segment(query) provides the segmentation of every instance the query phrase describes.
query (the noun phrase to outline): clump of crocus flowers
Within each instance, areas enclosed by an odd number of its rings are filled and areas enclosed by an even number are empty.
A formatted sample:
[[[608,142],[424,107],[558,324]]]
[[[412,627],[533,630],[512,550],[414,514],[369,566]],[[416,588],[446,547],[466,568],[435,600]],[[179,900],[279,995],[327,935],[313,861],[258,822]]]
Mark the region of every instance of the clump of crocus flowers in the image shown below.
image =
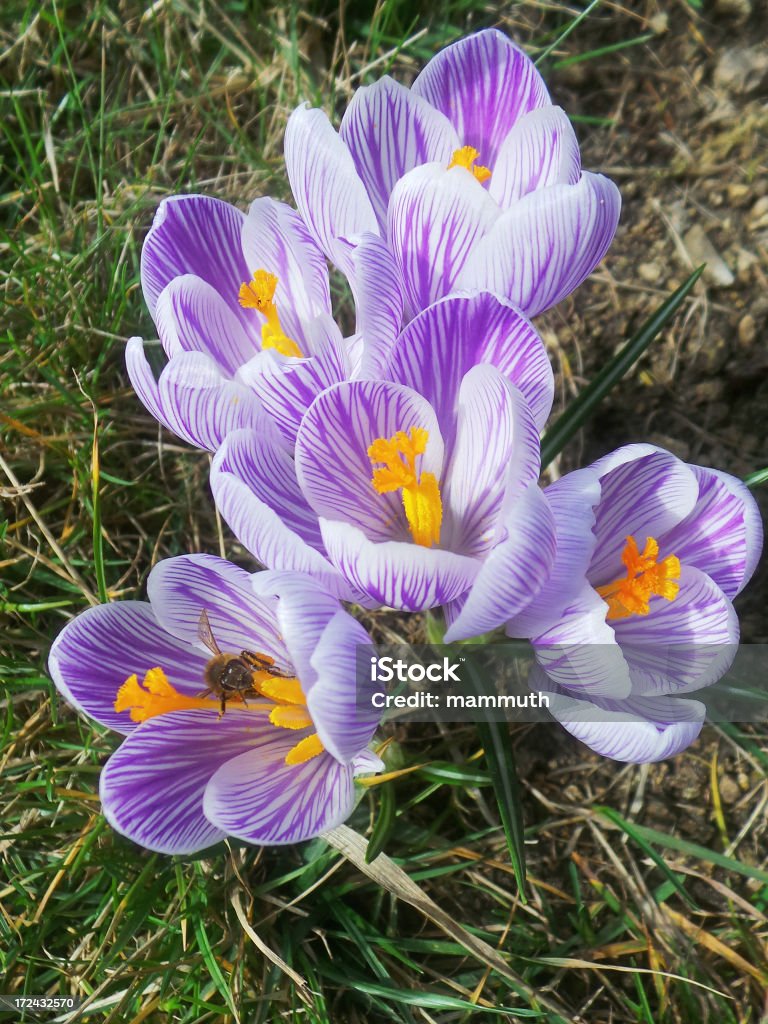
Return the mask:
[[[570,732],[604,756],[641,763],[675,755],[696,739],[705,707],[689,695],[721,678],[733,658],[739,625],[731,602],[751,577],[761,552],[762,530],[755,503],[744,484],[720,471],[690,466],[658,447],[631,444],[542,488],[540,438],[553,401],[553,375],[544,344],[530,319],[571,293],[604,258],[617,226],[621,201],[613,181],[582,169],[575,132],[528,56],[502,33],[491,29],[471,35],[437,53],[408,89],[388,76],[356,92],[336,131],[324,112],[301,105],[288,120],[285,165],[297,207],[258,197],[246,212],[210,196],[173,196],[162,201],[142,251],[141,285],[168,363],[156,380],[137,337],[127,342],[127,368],[135,390],[152,416],[181,438],[212,453],[211,487],[220,515],[265,571],[251,573],[211,555],[185,555],[157,563],[148,577],[148,602],[128,601],[87,610],[65,626],[51,650],[50,671],[61,693],[83,713],[125,736],[100,776],[103,810],[114,828],[147,847],[167,853],[192,853],[230,835],[255,843],[290,843],[315,836],[345,820],[355,805],[355,778],[382,769],[373,746],[379,716],[356,671],[356,651],[371,640],[353,614],[354,606],[412,613],[441,607],[451,642],[499,629],[531,643],[536,661],[530,684],[552,695],[552,712]],[[346,278],[355,302],[355,333],[345,338],[333,315],[328,260]]]

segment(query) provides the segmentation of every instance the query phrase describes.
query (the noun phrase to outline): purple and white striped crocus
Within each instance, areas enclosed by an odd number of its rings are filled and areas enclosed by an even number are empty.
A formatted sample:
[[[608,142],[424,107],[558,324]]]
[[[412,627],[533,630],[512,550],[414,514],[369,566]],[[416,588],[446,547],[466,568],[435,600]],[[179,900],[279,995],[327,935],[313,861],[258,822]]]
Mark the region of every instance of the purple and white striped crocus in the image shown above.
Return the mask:
[[[396,270],[382,241],[375,236],[359,238],[350,246],[349,277],[358,302],[358,337],[348,344],[332,318],[327,264],[296,211],[267,197],[255,200],[246,215],[230,204],[206,196],[184,195],[163,200],[142,249],[141,274],[144,295],[169,362],[156,382],[139,338],[130,339],[125,357],[134,389],[153,416],[173,432],[198,447],[214,451],[229,430],[247,427],[259,429],[270,419],[284,435],[292,439],[303,411],[321,389],[358,371],[370,371],[394,341],[402,320],[402,295]]]
[[[705,715],[703,703],[678,697],[714,683],[727,671],[736,652],[740,629],[732,601],[752,576],[762,548],[762,527],[757,505],[744,484],[726,473],[687,464],[663,449],[643,444],[625,446],[585,468],[566,475],[543,491],[556,522],[557,548],[550,576],[529,605],[506,624],[509,636],[531,638],[539,665],[530,685],[551,692],[552,711],[567,729],[599,753],[622,761],[647,762],[669,757],[687,747],[698,735]],[[490,608],[486,595],[472,594],[447,638],[456,639],[500,622],[499,607]]]
[[[265,566],[308,572],[343,599],[413,611],[444,605],[451,611],[467,591],[500,541],[514,549],[520,562],[519,589],[506,588],[505,600],[528,600],[543,582],[554,551],[554,524],[546,502],[536,483],[540,464],[539,431],[550,410],[553,392],[552,373],[543,344],[528,320],[509,303],[487,293],[446,297],[413,319],[398,338],[384,372],[388,379],[340,382],[320,394],[302,418],[294,447],[265,432],[242,430],[230,433],[213,461],[210,484],[219,510],[238,538]]]
[[[149,602],[129,601],[90,608],[68,623],[51,648],[48,668],[61,694],[80,711],[126,737],[101,772],[100,791],[104,813],[113,828],[150,850],[188,855],[231,835],[255,844],[286,844],[308,839],[344,821],[355,805],[353,777],[381,770],[381,761],[368,749],[378,718],[356,691],[355,654],[357,645],[371,643],[365,630],[313,581],[298,574],[249,573],[220,558],[201,554],[166,559],[153,568],[148,581]],[[221,713],[219,699],[207,693],[204,675],[212,654],[200,636],[203,611],[213,640],[224,654],[247,652],[257,667],[252,673],[254,694],[243,703],[230,699]]]
[[[408,89],[387,77],[356,92],[336,133],[323,111],[300,106],[290,117],[285,136],[285,164],[296,204],[317,243],[339,268],[349,270],[347,238],[366,232],[380,234],[391,250],[402,275],[409,316],[456,289],[488,289],[505,296],[531,317],[550,307],[574,290],[602,260],[616,231],[620,209],[619,189],[607,178],[581,170],[578,142],[566,114],[551,102],[545,83],[527,55],[498,30],[485,30],[465,38],[436,54]]]

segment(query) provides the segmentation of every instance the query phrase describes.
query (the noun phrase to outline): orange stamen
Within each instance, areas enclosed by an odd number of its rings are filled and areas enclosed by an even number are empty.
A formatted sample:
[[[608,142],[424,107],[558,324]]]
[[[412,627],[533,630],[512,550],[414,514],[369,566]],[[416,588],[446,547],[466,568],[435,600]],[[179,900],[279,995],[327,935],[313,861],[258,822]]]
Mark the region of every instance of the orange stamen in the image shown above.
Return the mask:
[[[622,560],[627,569],[627,576],[597,588],[597,592],[608,604],[607,619],[625,618],[634,615],[648,615],[650,608],[650,597],[659,596],[671,601],[679,594],[680,560],[673,554],[658,562],[659,544],[653,537],[648,537],[642,555],[633,536],[627,536]]]
[[[471,146],[465,146],[453,152],[452,157],[447,169],[459,166],[471,172],[478,182],[482,183],[486,181],[491,177],[491,173],[490,169],[484,166],[474,164],[479,156],[478,150]]]
[[[422,546],[430,547],[439,542],[442,517],[442,504],[438,481],[433,473],[417,471],[415,460],[425,452],[429,435],[426,429],[415,427],[408,433],[399,430],[392,438],[378,438],[368,448],[367,453],[372,463],[383,462],[385,468],[376,468],[373,472],[372,484],[377,493],[382,494],[401,489],[404,509],[414,542]]]
[[[279,278],[263,269],[259,269],[254,272],[252,281],[241,283],[238,296],[240,305],[244,308],[255,309],[267,318],[262,327],[262,349],[273,348],[284,356],[303,358],[303,354],[296,342],[286,335],[281,326],[274,298]]]

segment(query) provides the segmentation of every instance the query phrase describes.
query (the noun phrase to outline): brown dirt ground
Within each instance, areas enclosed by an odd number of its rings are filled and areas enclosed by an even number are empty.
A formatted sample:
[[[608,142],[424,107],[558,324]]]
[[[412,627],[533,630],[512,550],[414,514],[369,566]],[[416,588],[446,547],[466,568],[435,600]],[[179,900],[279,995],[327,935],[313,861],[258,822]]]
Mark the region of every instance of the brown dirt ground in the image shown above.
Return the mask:
[[[702,231],[722,265],[708,268],[680,315],[603,405],[580,439],[567,448],[558,467],[562,473],[629,441],[646,441],[664,446],[686,460],[744,476],[768,465],[768,342],[768,149],[768,9],[757,0],[748,19],[726,12],[724,2],[699,12],[684,2],[660,4],[651,1],[626,7],[611,4],[598,10],[590,28],[590,48],[651,32],[647,43],[559,71],[548,78],[552,95],[571,115],[610,118],[613,124],[598,129],[578,124],[584,167],[613,176],[622,190],[623,212],[615,242],[599,272],[567,301],[537,322],[560,364],[560,398],[589,379],[621,344],[704,257]],[[545,815],[545,802],[635,804],[633,820],[719,849],[713,816],[710,772],[713,755],[718,752],[720,787],[729,826],[736,831],[747,818],[763,773],[711,726],[683,757],[635,772],[604,761],[550,726],[533,726],[516,734],[516,749],[521,777],[526,780],[528,824]],[[768,643],[768,565],[765,561],[738,604],[744,641]],[[535,852],[536,870],[565,863],[559,842],[568,842],[570,826]],[[760,864],[765,856],[765,820],[761,817],[738,856]],[[768,519],[768,485],[754,492]],[[765,750],[764,729],[746,727]],[[712,890],[695,894],[711,904]],[[520,27],[510,20],[511,33],[521,35]]]
[[[709,264],[684,310],[656,342],[634,372],[615,391],[586,430],[581,445],[566,450],[562,468],[585,463],[620,444],[643,440],[666,447],[689,462],[720,468],[741,477],[768,464],[768,430],[764,413],[768,399],[768,155],[768,9],[758,3],[748,21],[716,12],[703,16],[684,3],[670,5],[640,4],[643,14],[629,14],[625,8],[605,14],[602,35],[593,22],[590,43],[594,48],[656,29],[648,43],[558,72],[551,81],[553,95],[571,114],[611,118],[613,126],[589,131],[583,149],[583,166],[613,176],[622,190],[623,206],[620,228],[602,268],[587,285],[545,319],[545,338],[561,355],[561,393],[567,395],[574,379],[590,379],[614,350],[697,265],[707,260]],[[768,643],[768,571],[764,565],[741,600],[743,640]],[[768,512],[768,489],[754,491],[764,513]]]

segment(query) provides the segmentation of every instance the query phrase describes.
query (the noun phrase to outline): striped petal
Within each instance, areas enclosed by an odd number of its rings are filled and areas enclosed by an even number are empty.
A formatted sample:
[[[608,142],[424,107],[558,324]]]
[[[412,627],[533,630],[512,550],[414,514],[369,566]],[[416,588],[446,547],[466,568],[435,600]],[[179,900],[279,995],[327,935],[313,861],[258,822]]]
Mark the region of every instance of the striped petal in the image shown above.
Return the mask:
[[[250,578],[251,590],[259,597],[275,603],[279,630],[289,654],[289,659],[300,681],[305,695],[312,691],[318,675],[312,665],[312,658],[323,632],[340,609],[338,599],[328,593],[318,581],[302,573],[266,571],[253,574]]]
[[[372,705],[372,696],[382,691],[380,684],[368,682],[361,676],[357,650],[370,648],[371,639],[363,627],[345,611],[339,609],[329,622],[319,639],[311,660],[316,680],[307,695],[307,706],[325,747],[340,763],[349,764],[368,746],[379,723],[381,712]]]
[[[642,616],[636,615],[610,622],[632,672],[633,692],[645,695],[666,694],[696,690],[714,683],[728,670],[736,654],[739,637],[738,618],[730,601],[706,574],[688,564],[681,567],[679,594],[671,601],[658,597],[651,598],[649,614]]]
[[[412,390],[387,381],[355,381],[341,383],[323,392],[308,410],[300,426],[296,444],[296,473],[304,496],[317,515],[358,527],[372,540],[406,540],[410,535],[399,492],[378,494],[372,483],[373,466],[367,449],[377,438],[390,438],[399,431],[407,432],[414,427],[426,428],[429,435],[426,451],[420,458],[420,471],[433,473],[439,480],[443,459],[443,443],[433,411],[427,402]]]
[[[339,134],[351,153],[358,173],[368,192],[381,230],[386,226],[386,212],[390,194],[397,181],[408,171],[421,164],[436,161],[447,164],[452,154],[460,145],[457,134],[447,118],[419,96],[411,92],[387,75],[374,84],[357,90],[342,119]]]
[[[738,479],[723,472],[696,466],[689,466],[699,484],[698,500],[688,516],[666,533],[662,539],[664,550],[675,554],[683,564],[694,566],[707,574],[731,600],[742,590],[753,574],[762,549],[763,531],[757,504],[747,487]]]
[[[690,467],[668,452],[649,445],[627,445],[593,464],[591,469],[599,474],[601,479],[601,500],[596,509],[594,532],[596,541],[594,554],[589,571],[590,582],[596,586],[611,582],[627,573],[621,557],[628,536],[633,535],[641,551],[648,536],[657,539],[675,526],[691,512],[698,498],[698,482]],[[671,549],[661,551],[660,558],[677,553]]]
[[[374,211],[349,151],[322,111],[302,105],[293,112],[286,127],[284,151],[287,174],[297,207],[313,238],[329,258],[349,277],[353,270],[346,246],[337,240],[370,232],[378,235],[378,225]]]
[[[568,732],[599,754],[621,762],[640,763],[656,762],[677,755],[693,743],[701,731],[706,709],[701,702],[667,697],[645,698],[631,698],[615,701],[597,698],[590,700],[575,696],[554,686],[539,669],[537,674],[529,677],[529,687],[548,694],[550,712]]]
[[[533,414],[537,427],[542,428],[550,412],[554,393],[553,373],[543,342],[530,321],[506,300],[487,292],[452,295],[438,301],[411,320],[397,340],[386,368],[387,377],[414,389],[425,397],[436,411],[445,439],[452,435],[459,390],[464,376],[475,364],[490,363],[522,393]]]
[[[554,185],[529,193],[496,219],[494,226],[475,248],[456,282],[458,288],[491,290],[508,298],[529,316],[534,316],[554,305],[573,291],[599,264],[609,247],[617,227],[620,209],[620,197],[617,187],[607,178],[585,172],[576,185]]]
[[[507,208],[530,192],[552,185],[578,183],[581,174],[579,146],[569,119],[561,107],[547,106],[531,111],[523,116],[511,130],[502,144],[489,183],[488,192],[501,208]]]
[[[549,96],[544,82],[533,63],[522,50],[499,31],[490,29],[467,36],[438,53],[417,77],[412,87],[413,93],[424,98],[454,125],[462,144],[474,146],[480,152],[480,162],[493,168],[501,144],[517,121],[528,111],[550,104]]]
[[[533,639],[534,650],[538,661],[553,681],[574,693],[623,700],[633,692],[629,667],[612,628],[606,621],[607,606],[591,586],[585,585],[577,596],[546,631]]]
[[[207,818],[223,832],[252,843],[275,845],[294,843],[314,837],[346,820],[354,806],[354,787],[351,767],[340,764],[329,754],[322,754],[302,764],[291,766],[285,765],[285,756],[296,743],[296,732],[274,729],[271,736],[257,747],[228,761],[215,772],[205,791],[204,808]]]
[[[442,493],[443,517],[443,544],[449,549],[482,559],[496,541],[502,505],[510,487],[520,491],[538,480],[540,463],[539,437],[531,413],[521,395],[495,367],[486,364],[473,367],[464,377],[459,396],[456,433],[444,474]]]
[[[213,287],[201,278],[190,275],[183,275],[173,279],[163,290],[158,299],[155,315],[159,338],[169,358],[184,352],[199,352],[208,354],[225,375],[230,376],[260,348],[260,341],[254,332],[246,332],[239,317],[233,311],[231,303],[227,303]]]
[[[186,352],[172,358],[156,381],[144,353],[141,338],[131,338],[126,347],[126,366],[132,384],[140,400],[155,419],[179,437],[197,447],[214,452],[229,432],[243,428],[263,428],[265,416],[255,395],[240,384],[225,378],[212,358],[201,352]]]
[[[406,541],[371,542],[362,530],[348,523],[321,518],[320,523],[329,558],[349,584],[367,596],[369,606],[382,605],[405,611],[420,611],[448,603],[467,591],[476,577],[481,563],[463,555],[436,548],[428,548]]]
[[[222,840],[228,832],[209,820],[203,810],[203,796],[212,776],[220,768],[248,751],[257,750],[277,731],[269,723],[267,717],[230,707],[221,719],[214,708],[172,712],[149,719],[133,732],[109,760],[100,776],[100,793],[105,816],[115,830],[148,849],[165,854],[190,854]]]
[[[237,538],[267,568],[303,572],[321,581],[333,594],[346,598],[351,596],[349,589],[327,560],[316,514],[311,510],[298,485],[293,460],[284,447],[265,434],[251,431],[238,431],[229,435],[211,465],[210,484],[218,510]]]
[[[379,236],[367,232],[351,248],[352,274],[350,282],[355,299],[356,317],[356,332],[361,337],[360,360],[353,364],[353,376],[368,377],[382,377],[384,365],[402,325],[404,306],[404,290],[399,271],[393,257],[385,243]]]
[[[319,393],[331,385],[349,377],[351,362],[339,329],[330,316],[321,315],[305,326],[305,337],[309,342],[308,357],[301,359],[287,358],[268,350],[262,353],[240,369],[236,380],[257,396],[266,415],[270,417],[282,436],[290,443],[294,442],[302,417]]]
[[[239,308],[237,297],[240,284],[250,277],[240,241],[245,215],[233,206],[220,200],[201,195],[181,195],[163,199],[156,213],[153,224],[144,242],[141,257],[141,278],[145,300],[154,318],[159,295],[176,276],[191,274],[203,279],[217,291],[225,301],[231,297],[232,309],[247,332],[250,322],[248,312]]]
[[[453,290],[472,251],[490,230],[498,218],[499,210],[484,188],[465,168],[457,166],[447,170],[444,164],[424,164],[411,171],[397,183],[391,195],[387,223],[387,237],[404,282],[407,311],[413,316]]]
[[[50,651],[48,667],[55,684],[70,704],[104,726],[126,735],[137,728],[126,712],[115,712],[114,705],[118,689],[130,675],[135,674],[141,679],[151,668],[162,667],[174,688],[192,697],[202,690],[203,671],[207,658],[189,644],[168,634],[146,602],[126,601],[87,609],[67,624],[57,637]]]
[[[284,332],[302,347],[305,325],[321,314],[331,315],[331,303],[327,265],[323,255],[300,216],[286,204],[264,197],[253,201],[244,222],[242,236],[243,253],[250,271],[247,281],[257,269],[264,269],[278,278],[274,299]]]
[[[593,531],[595,519],[594,509],[600,498],[599,476],[593,469],[583,469],[568,474],[545,489],[544,493],[553,515],[556,529],[556,557],[549,576],[540,591],[525,609],[507,623],[507,634],[514,637],[530,638],[545,632],[563,613],[585,587],[587,570],[595,547]]]
[[[281,638],[274,605],[256,597],[251,586],[251,573],[223,559],[209,554],[192,554],[163,559],[153,567],[147,582],[148,597],[159,623],[173,636],[205,653],[209,649],[200,638],[200,618],[205,609],[214,638],[225,653],[238,653],[243,650],[254,650],[274,656],[285,668],[290,668],[288,654]]]
[[[542,587],[548,576],[555,558],[555,522],[544,495],[534,482],[508,509],[502,525],[505,531],[504,539],[493,548],[483,563],[462,609],[445,635],[446,642],[452,642],[485,633],[502,625],[524,608]]]

